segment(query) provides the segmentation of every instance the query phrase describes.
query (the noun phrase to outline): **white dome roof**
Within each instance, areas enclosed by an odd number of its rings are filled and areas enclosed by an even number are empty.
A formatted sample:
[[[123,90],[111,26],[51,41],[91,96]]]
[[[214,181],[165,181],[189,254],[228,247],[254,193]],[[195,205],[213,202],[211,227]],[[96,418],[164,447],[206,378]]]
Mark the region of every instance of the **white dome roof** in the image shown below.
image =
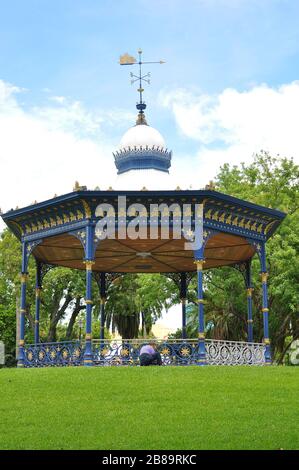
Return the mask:
[[[164,140],[160,133],[155,129],[147,125],[143,124],[139,124],[129,129],[123,136],[120,143],[120,148],[124,149],[129,147],[134,148],[134,146],[141,147],[145,148],[147,146],[152,149],[153,146],[165,149],[166,145]]]

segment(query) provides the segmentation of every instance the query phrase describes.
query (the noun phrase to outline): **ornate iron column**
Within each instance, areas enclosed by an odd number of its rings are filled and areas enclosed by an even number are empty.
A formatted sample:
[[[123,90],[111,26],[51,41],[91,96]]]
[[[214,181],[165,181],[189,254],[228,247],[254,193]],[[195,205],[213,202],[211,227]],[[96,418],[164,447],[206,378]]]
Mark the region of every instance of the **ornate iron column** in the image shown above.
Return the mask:
[[[180,276],[180,295],[182,310],[182,339],[184,339],[187,337],[186,328],[186,302],[187,288],[186,277],[186,273],[182,272]]]
[[[102,342],[105,338],[104,330],[105,318],[105,313],[106,293],[106,274],[107,273],[104,272],[100,273],[100,293],[101,301],[100,299],[101,304],[100,311],[100,339]]]
[[[86,324],[85,347],[83,362],[84,366],[93,366],[92,341],[92,308],[93,304],[92,299],[92,268],[94,264],[94,226],[90,224],[86,226],[86,241],[85,252],[86,258],[84,262],[86,267],[86,300],[85,298],[86,306]]]
[[[28,275],[27,270],[27,246],[26,242],[22,242],[22,268],[20,276],[21,278],[21,286],[20,309],[20,325],[19,348],[19,353],[18,358],[17,367],[24,367],[25,358],[24,354],[25,336],[25,324],[26,302],[26,292]]]
[[[39,325],[40,319],[40,304],[41,298],[40,300],[42,285],[42,264],[38,261],[36,261],[36,277],[35,298],[35,325],[34,338],[35,344],[36,344],[40,342],[40,329]]]
[[[205,261],[202,259],[196,259],[195,263],[197,267],[197,292],[198,314],[198,365],[206,365],[205,337],[204,311],[203,288],[203,266]]]
[[[263,320],[264,336],[263,341],[265,345],[265,361],[267,364],[271,364],[271,352],[270,348],[269,329],[269,324],[268,320],[269,315],[268,302],[268,289],[267,284],[268,274],[266,264],[266,255],[265,244],[263,244],[260,251],[261,272],[262,288],[262,308]]]
[[[253,328],[252,307],[252,294],[253,290],[251,278],[251,261],[247,261],[249,262],[246,262],[246,269],[245,278],[246,282],[247,300],[247,333],[248,331],[247,337],[247,341],[249,342],[253,342]]]

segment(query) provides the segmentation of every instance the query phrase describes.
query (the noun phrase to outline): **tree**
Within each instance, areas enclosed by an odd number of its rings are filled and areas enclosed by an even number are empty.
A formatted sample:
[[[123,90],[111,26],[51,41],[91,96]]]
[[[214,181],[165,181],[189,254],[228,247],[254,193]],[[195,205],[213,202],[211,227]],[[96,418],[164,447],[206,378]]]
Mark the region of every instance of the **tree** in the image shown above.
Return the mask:
[[[270,156],[268,152],[262,152],[258,155],[254,155],[254,162],[248,165],[243,164],[239,167],[226,164],[222,167],[216,179],[216,189],[221,192],[229,194],[259,204],[285,211],[288,215],[275,233],[267,243],[267,261],[269,273],[269,321],[271,342],[274,355],[280,363],[292,340],[299,338],[299,310],[298,306],[299,294],[299,259],[298,255],[299,243],[299,167],[290,159]],[[244,340],[246,336],[246,302],[245,287],[241,279],[241,274],[230,268],[225,267],[206,272],[205,293],[206,300],[205,311],[207,330],[207,335],[214,338]],[[263,327],[261,311],[261,302],[262,298],[259,261],[254,256],[253,267],[253,280],[254,288],[253,299],[256,307],[254,313],[254,336],[256,341],[261,341],[263,336]],[[197,317],[191,324],[190,328],[194,331],[197,326]],[[286,345],[287,337],[292,338]]]
[[[18,302],[20,289],[20,278],[21,254],[21,247],[20,243],[12,233],[7,228],[0,234],[0,339],[4,341],[6,349],[6,354],[10,356],[11,358],[15,356],[16,338],[16,310],[18,306]],[[28,293],[26,301],[27,314],[26,319],[27,324],[32,324],[32,319],[30,315],[30,309],[35,296],[33,291],[34,283],[32,276],[34,269],[34,265],[30,261],[28,270],[31,275],[28,282]],[[28,336],[30,339],[30,332]]]
[[[61,339],[71,339],[76,318],[85,307],[83,300],[85,289],[85,271],[76,271],[61,267],[57,267],[48,272],[44,278],[41,300],[40,327],[42,340],[55,341]],[[15,355],[16,308],[18,310],[20,287],[21,245],[18,239],[6,228],[2,233],[0,239],[0,339],[4,340],[8,354]],[[33,342],[34,332],[35,281],[36,268],[33,256],[29,260],[28,271],[29,275],[27,284],[26,303],[26,342]],[[57,336],[57,326],[65,318],[69,318],[67,327],[60,329]]]
[[[85,289],[85,272],[77,271],[61,267],[50,270],[44,279],[41,299],[42,305],[42,309],[41,314],[42,322],[47,328],[47,341],[52,342],[57,341],[57,325],[68,316],[69,320],[67,328],[63,339],[71,339],[75,321],[79,314],[85,307],[83,300]]]
[[[157,274],[127,274],[116,279],[110,286],[107,293],[106,316],[106,324],[107,328],[117,329],[120,335],[124,338],[128,339],[138,337],[139,332],[140,318],[142,318],[142,334],[149,334],[153,324],[161,315],[164,308],[168,308],[170,304],[169,300],[173,294],[174,290],[173,283],[164,276]]]

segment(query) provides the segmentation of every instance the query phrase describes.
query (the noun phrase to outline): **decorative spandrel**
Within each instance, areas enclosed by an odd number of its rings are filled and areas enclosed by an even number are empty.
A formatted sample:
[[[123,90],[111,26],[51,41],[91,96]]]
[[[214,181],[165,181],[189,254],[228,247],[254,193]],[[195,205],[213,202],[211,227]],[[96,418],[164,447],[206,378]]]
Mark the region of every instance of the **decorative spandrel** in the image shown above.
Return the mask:
[[[275,221],[270,217],[255,210],[248,211],[248,209],[218,202],[208,199],[204,207],[204,218],[206,225],[214,228],[220,230],[224,228],[233,233],[247,236],[251,234],[260,239],[264,240],[269,230],[279,224],[279,220]]]
[[[20,233],[24,236],[34,235],[40,233],[44,236],[53,232],[64,231],[65,226],[70,230],[79,223],[90,218],[92,214],[89,203],[84,199],[78,198],[71,202],[66,202],[54,204],[50,200],[47,207],[39,207],[39,204],[33,205],[31,211],[25,215],[16,215],[15,219],[9,223],[17,226]]]

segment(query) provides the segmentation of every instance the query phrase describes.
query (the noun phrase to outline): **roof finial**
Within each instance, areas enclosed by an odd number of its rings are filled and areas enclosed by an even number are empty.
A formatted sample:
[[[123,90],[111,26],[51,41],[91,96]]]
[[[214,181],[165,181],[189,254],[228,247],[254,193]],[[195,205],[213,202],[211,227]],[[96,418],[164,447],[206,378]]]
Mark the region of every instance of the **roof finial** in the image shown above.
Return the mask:
[[[136,75],[131,72],[130,74],[131,78],[131,84],[134,84],[135,82],[139,82],[139,87],[137,90],[139,94],[139,101],[136,105],[137,110],[139,111],[136,123],[136,125],[143,124],[147,125],[147,123],[144,114],[144,110],[146,109],[146,105],[143,99],[142,93],[144,92],[142,85],[143,81],[150,85],[150,72],[149,72],[142,76],[142,64],[153,64],[157,63],[162,64],[166,62],[161,60],[159,61],[148,61],[146,62],[142,61],[142,50],[138,48],[138,54],[139,58],[138,62],[134,57],[126,53],[121,56],[119,61],[120,65],[139,65],[139,75]]]

